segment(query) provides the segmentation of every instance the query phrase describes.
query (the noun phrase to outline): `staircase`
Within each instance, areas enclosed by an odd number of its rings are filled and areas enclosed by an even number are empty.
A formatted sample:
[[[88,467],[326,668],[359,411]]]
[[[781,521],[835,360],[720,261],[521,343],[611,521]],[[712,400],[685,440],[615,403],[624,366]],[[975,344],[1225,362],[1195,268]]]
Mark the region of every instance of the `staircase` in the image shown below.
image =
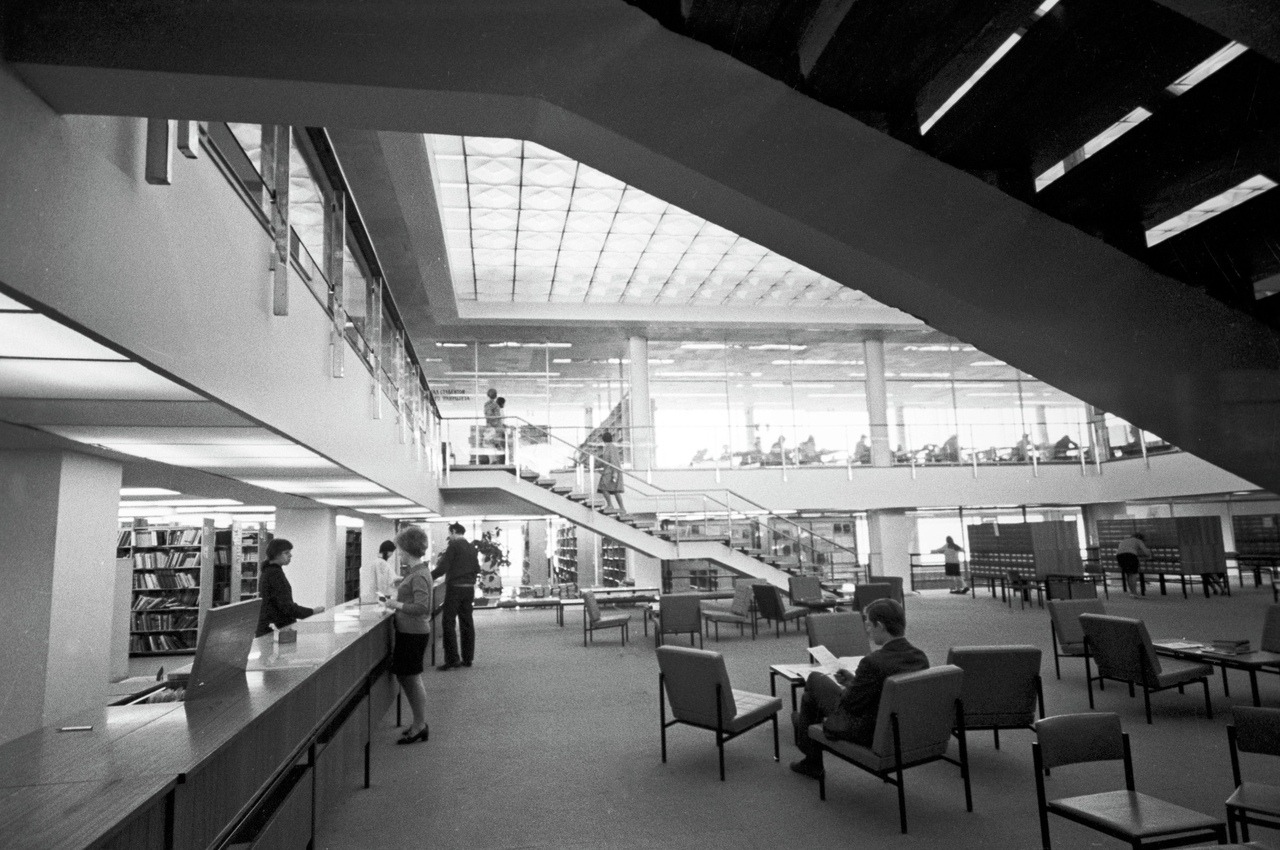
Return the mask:
[[[496,493],[522,503],[524,512],[553,513],[577,525],[613,539],[626,546],[661,560],[702,559],[716,563],[739,575],[763,581],[786,590],[791,574],[778,566],[776,561],[754,556],[716,540],[688,540],[670,539],[671,534],[632,518],[621,519],[613,512],[598,510],[602,500],[594,493],[578,492],[554,478],[540,476],[535,472],[508,467],[486,470],[467,469],[450,471],[449,480],[439,488],[449,512],[470,512],[481,505],[492,505]],[[519,505],[507,504],[502,507],[518,513],[522,510]]]

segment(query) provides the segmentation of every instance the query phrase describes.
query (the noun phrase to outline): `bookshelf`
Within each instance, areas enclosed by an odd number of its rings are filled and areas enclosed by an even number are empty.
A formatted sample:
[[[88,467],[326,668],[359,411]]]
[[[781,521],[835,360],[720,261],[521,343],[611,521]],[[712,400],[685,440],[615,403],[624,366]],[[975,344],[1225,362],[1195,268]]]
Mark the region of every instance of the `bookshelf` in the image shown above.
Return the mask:
[[[233,597],[232,570],[232,533],[229,528],[216,530],[215,535],[214,558],[214,585],[212,605],[216,607],[227,605],[237,600]]]
[[[623,585],[628,576],[627,548],[615,540],[602,537],[601,551],[602,585],[606,587],[618,587]]]
[[[1197,578],[1203,581],[1205,576],[1226,575],[1225,550],[1220,517],[1214,516],[1191,517],[1099,520],[1096,525],[1099,558],[1105,572],[1118,572],[1115,554],[1118,543],[1136,532],[1142,533],[1152,557],[1141,562],[1139,577],[1145,592],[1145,576],[1157,576],[1162,596],[1166,591],[1166,575],[1177,576],[1185,599],[1189,579]],[[1211,586],[1206,585],[1203,592],[1208,596]]]
[[[555,582],[559,584],[578,584],[578,545],[576,527],[570,524],[566,524],[556,527],[556,540],[554,562]]]
[[[1261,582],[1261,571],[1280,567],[1280,515],[1272,514],[1232,516],[1232,521],[1237,565],[1243,582],[1243,574],[1247,571],[1254,572],[1255,586]]]
[[[237,588],[234,601],[243,601],[258,597],[258,573],[261,560],[265,553],[265,545],[271,538],[265,523],[254,524],[250,525],[233,522],[230,533],[231,537],[230,552],[232,560],[232,585]]]
[[[134,656],[189,654],[194,652],[202,616],[214,600],[216,536],[213,521],[206,518],[201,525],[171,526],[136,526],[120,530],[116,557],[131,564],[133,589],[130,619],[130,654]]]
[[[1050,575],[1083,576],[1084,570],[1075,521],[1047,521],[1027,523],[986,523],[967,526],[968,544],[967,558],[971,581],[986,580],[994,593],[996,583],[1014,582],[1019,584],[1042,581]]]
[[[357,529],[347,528],[345,536],[344,565],[344,594],[343,601],[358,599],[360,592],[360,569],[362,557],[362,532]]]

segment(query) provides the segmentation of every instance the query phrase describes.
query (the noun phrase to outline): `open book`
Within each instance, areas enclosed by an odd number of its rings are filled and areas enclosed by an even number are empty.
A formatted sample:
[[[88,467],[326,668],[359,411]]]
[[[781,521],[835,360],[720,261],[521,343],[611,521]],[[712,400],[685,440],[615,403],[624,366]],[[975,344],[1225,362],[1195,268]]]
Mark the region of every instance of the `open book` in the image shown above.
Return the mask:
[[[844,669],[851,673],[855,673],[858,663],[862,660],[862,656],[854,656],[838,657],[833,654],[824,646],[818,646],[810,647],[808,651],[816,663],[821,667],[824,673],[833,674],[839,669]]]

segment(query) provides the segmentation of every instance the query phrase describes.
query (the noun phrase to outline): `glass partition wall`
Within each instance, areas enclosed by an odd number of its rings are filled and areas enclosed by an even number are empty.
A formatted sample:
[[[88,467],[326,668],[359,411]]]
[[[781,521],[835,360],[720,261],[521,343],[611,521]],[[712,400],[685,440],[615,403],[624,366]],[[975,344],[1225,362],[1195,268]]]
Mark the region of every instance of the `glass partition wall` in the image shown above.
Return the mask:
[[[662,468],[712,468],[870,464],[870,419],[866,401],[868,380],[863,342],[815,339],[813,332],[793,339],[781,331],[771,337],[712,340],[649,339],[646,344],[655,467]],[[884,341],[884,381],[889,442],[894,464],[1086,463],[1169,447],[1158,438],[1145,434],[966,344],[930,332],[923,341]],[[583,340],[578,335],[529,341],[440,340],[422,362],[457,446],[483,442],[484,404],[490,387],[506,400],[504,412],[507,427],[518,429],[523,462],[545,470],[572,466],[585,442],[597,441],[601,430],[611,430],[631,461],[630,447],[644,437],[631,431],[629,343],[625,338]]]

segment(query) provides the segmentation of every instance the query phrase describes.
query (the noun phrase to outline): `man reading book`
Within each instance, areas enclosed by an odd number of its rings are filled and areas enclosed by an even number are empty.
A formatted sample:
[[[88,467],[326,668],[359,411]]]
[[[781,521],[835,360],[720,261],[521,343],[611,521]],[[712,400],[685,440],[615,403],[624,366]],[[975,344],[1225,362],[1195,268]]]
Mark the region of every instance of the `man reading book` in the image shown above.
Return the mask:
[[[926,655],[905,639],[905,614],[901,605],[893,599],[880,599],[871,603],[863,612],[864,624],[870,640],[877,648],[861,660],[853,674],[842,668],[832,675],[819,671],[809,674],[799,709],[792,716],[796,745],[806,757],[791,764],[791,770],[816,779],[822,774],[821,748],[808,737],[808,726],[821,722],[828,738],[853,742],[868,747],[873,739],[883,684],[890,675],[923,670],[930,666]]]

